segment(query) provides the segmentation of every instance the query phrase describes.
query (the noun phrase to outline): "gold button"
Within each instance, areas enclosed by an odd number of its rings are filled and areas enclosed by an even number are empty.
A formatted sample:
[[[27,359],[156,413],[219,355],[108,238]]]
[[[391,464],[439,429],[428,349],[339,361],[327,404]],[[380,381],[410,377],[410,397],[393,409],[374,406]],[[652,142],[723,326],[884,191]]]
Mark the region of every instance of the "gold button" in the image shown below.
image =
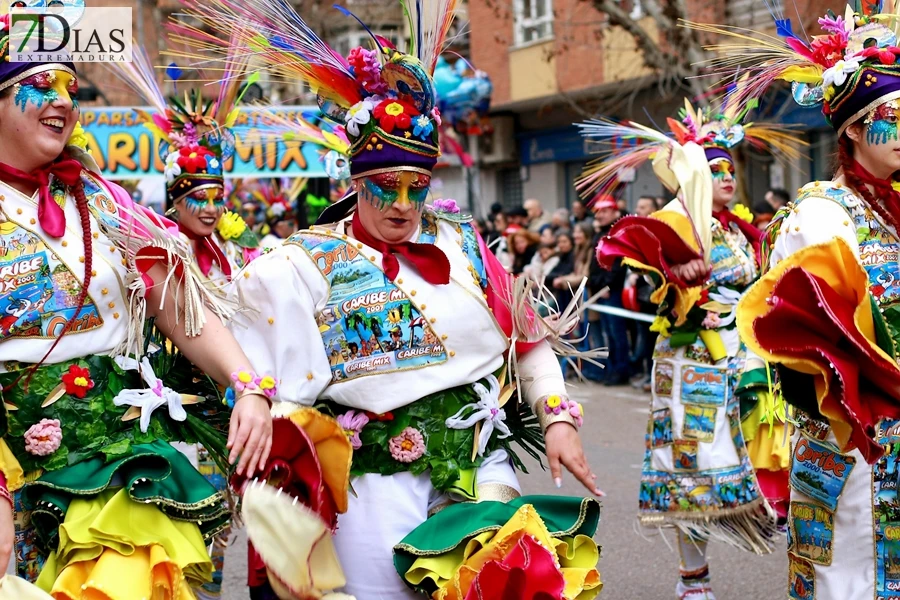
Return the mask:
[[[95,232],[92,234],[94,239],[98,239],[99,237],[99,232]]]
[[[420,308],[423,310],[425,310],[427,308],[425,304],[422,304]]]
[[[86,257],[82,256],[78,258],[80,263],[84,263],[85,262],[85,258]]]
[[[363,248],[363,244],[359,243],[356,244],[357,249],[361,249]]]
[[[115,246],[110,246],[109,251],[111,252],[109,253],[114,253],[116,250]]]
[[[454,357],[456,353],[454,353],[456,352],[451,350],[449,353],[450,357]]]
[[[127,261],[124,257],[121,262],[123,266],[127,266]]]
[[[61,244],[63,247],[67,247],[68,246],[68,242],[65,240],[64,239],[61,243]]]
[[[799,226],[796,226],[794,230],[796,231],[794,232],[799,232],[800,229]]]
[[[109,292],[107,288],[103,288],[101,291],[101,294],[105,296],[106,294],[107,296]]]
[[[32,224],[32,225],[36,224],[36,219],[32,218],[30,220],[30,224]]]
[[[412,295],[410,296],[415,296],[417,294],[416,290],[411,290],[410,294]]]
[[[23,212],[24,211],[20,208],[17,209],[17,214],[20,214],[20,216]]]
[[[118,312],[117,312],[113,314],[114,319],[118,319],[120,315],[119,314]]]
[[[441,337],[442,340],[446,340],[448,339],[448,335],[447,334],[443,334]]]
[[[397,279],[397,283],[400,284],[404,283],[402,278],[398,278],[400,279]]]
[[[436,318],[432,318],[428,321],[432,324],[436,323]]]
[[[249,271],[245,271],[243,274],[244,278],[249,278],[250,276],[250,275]]]
[[[0,201],[4,201],[5,199],[5,195],[0,194]]]
[[[97,275],[97,274],[96,270],[92,270],[91,273],[92,277],[96,277]]]
[[[376,257],[374,255],[369,257],[370,261],[374,262],[376,259]]]
[[[115,304],[114,302],[110,302],[109,301],[108,306],[110,309],[115,308]]]
[[[307,379],[311,381],[314,379],[314,376],[312,372],[311,372],[307,374]]]
[[[271,318],[268,318],[268,322],[270,325],[274,324],[275,320],[273,317],[269,317]]]
[[[843,224],[844,226],[848,226],[849,225],[849,221],[844,221]]]

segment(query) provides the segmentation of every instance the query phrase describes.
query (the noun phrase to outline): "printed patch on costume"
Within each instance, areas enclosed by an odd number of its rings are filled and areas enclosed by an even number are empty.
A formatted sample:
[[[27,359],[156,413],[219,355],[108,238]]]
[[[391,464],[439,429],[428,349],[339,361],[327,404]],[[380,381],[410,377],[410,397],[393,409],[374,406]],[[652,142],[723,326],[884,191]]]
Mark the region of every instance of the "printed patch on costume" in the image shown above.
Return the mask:
[[[338,238],[301,231],[284,242],[297,245],[304,249],[329,283],[331,291],[326,305],[317,318],[326,352],[330,361],[333,383],[368,375],[420,368],[448,361],[446,349],[429,325],[426,318],[405,293],[386,277],[382,270],[362,254],[356,246]]]
[[[680,470],[697,470],[697,462],[698,440],[688,440],[680,439],[673,442],[673,456],[675,469]]]
[[[754,501],[761,496],[754,476],[752,467],[749,462],[729,470],[714,472],[714,492],[721,507],[728,508],[734,508]]]
[[[715,432],[717,409],[713,407],[708,407],[693,405],[689,405],[685,407],[684,420],[682,435],[685,439],[692,439],[701,442],[713,442]]]
[[[639,493],[639,507],[641,512],[669,512],[672,508],[673,498],[670,488],[671,474],[664,472],[645,471],[642,475]]]
[[[815,571],[813,565],[805,560],[797,558],[789,554],[789,598],[792,600],[815,600]]]
[[[684,366],[681,373],[681,400],[683,404],[697,404],[713,406],[724,406],[727,399],[728,386],[726,370],[712,367]]]
[[[840,454],[835,447],[827,443],[811,439],[801,435],[794,448],[790,477],[791,487],[821,503],[830,510],[836,511],[839,499],[855,465],[854,457]]]
[[[654,391],[659,396],[671,396],[673,391],[674,377],[674,366],[672,363],[660,361],[655,363],[654,368]]]
[[[892,304],[900,299],[900,271],[896,258],[900,252],[900,245],[894,242],[887,243],[878,236],[872,237],[870,232],[867,240],[861,242],[859,246],[861,263],[865,269],[872,284],[869,289],[879,304]],[[879,223],[878,230],[882,229]]]
[[[656,344],[652,358],[655,360],[662,358],[671,358],[675,356],[677,351],[671,345],[670,338],[663,338],[661,337]]]
[[[704,342],[698,337],[693,343],[685,347],[684,355],[686,359],[697,362],[711,365],[715,363]]]
[[[712,231],[712,246],[710,250],[710,261],[712,272],[711,278],[714,283],[720,285],[729,285],[735,287],[743,287],[748,285],[756,279],[758,273],[753,249],[744,235],[734,231],[727,230],[714,220]]]
[[[0,224],[0,341],[10,338],[41,338],[50,339],[58,337],[66,323],[75,313],[82,282],[36,234],[8,220]],[[92,330],[102,326],[103,321],[92,299],[89,294],[70,331],[77,332]]]
[[[650,448],[659,448],[673,443],[673,437],[671,413],[669,408],[652,412],[650,439]]]
[[[875,527],[876,565],[876,580],[875,584],[876,598],[883,599],[895,599],[900,598],[900,521],[888,522],[881,522],[876,512]],[[900,515],[894,514],[893,518],[897,520]],[[880,514],[886,514],[883,509]]]
[[[736,449],[738,449],[739,455],[746,452],[741,425],[739,402],[733,402],[727,409],[726,415],[728,419],[731,436]]]
[[[875,440],[885,448],[885,453],[873,467],[873,508],[875,528],[876,564],[876,598],[900,599],[900,508],[898,508],[898,486],[900,459],[900,420],[881,420],[876,429]]]
[[[814,504],[792,501],[790,504],[788,521],[791,529],[791,544],[788,548],[788,552],[796,556],[827,567],[832,563],[833,550],[832,546],[834,533],[834,515],[830,510]]]
[[[795,416],[797,423],[797,428],[811,438],[824,442],[827,438],[830,428],[827,422],[818,420],[811,417],[806,413],[796,409]]]
[[[45,558],[39,550],[37,533],[31,522],[31,512],[25,511],[21,498],[21,491],[13,493],[14,501],[15,558],[16,562],[16,574],[21,578],[32,583],[36,581],[44,565]]]

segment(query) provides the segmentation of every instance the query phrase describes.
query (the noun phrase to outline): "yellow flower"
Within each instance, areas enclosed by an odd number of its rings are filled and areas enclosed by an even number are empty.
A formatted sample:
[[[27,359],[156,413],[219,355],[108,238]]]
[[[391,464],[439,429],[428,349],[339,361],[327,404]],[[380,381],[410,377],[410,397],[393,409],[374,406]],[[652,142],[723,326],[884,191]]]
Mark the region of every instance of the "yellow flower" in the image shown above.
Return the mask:
[[[235,239],[241,236],[247,228],[246,224],[238,214],[228,211],[226,211],[221,218],[217,227],[218,231],[223,238],[227,240]]]
[[[261,380],[259,386],[262,390],[267,390],[275,388],[275,381],[273,377],[269,376],[264,376]]]
[[[561,400],[560,396],[556,395],[550,395],[546,401],[547,406],[551,408],[556,408],[561,404]]]
[[[88,139],[82,126],[79,120],[76,125],[68,141],[68,146],[75,146],[83,150],[87,150]]]
[[[670,337],[669,329],[671,326],[671,322],[665,317],[660,315],[656,317],[650,327],[650,331],[656,332],[665,337]]]
[[[399,103],[393,102],[388,105],[385,109],[385,113],[392,116],[397,116],[403,114],[404,110],[403,106]]]
[[[238,379],[241,383],[246,384],[252,382],[252,375],[246,371],[242,371],[238,373]]]
[[[732,212],[739,218],[749,223],[753,222],[753,214],[747,206],[743,204],[739,204],[735,206]]]

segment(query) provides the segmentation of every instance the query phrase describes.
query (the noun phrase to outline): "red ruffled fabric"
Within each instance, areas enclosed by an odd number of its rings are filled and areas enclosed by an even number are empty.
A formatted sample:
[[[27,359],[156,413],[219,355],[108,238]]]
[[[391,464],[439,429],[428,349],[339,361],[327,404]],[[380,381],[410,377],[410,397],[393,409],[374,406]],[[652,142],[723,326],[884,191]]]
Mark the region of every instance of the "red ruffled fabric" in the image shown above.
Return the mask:
[[[697,287],[705,282],[705,274],[694,281],[685,281],[675,275],[670,266],[684,264],[697,259],[703,259],[702,255],[692,248],[665,222],[650,217],[628,216],[617,221],[608,235],[601,239],[596,250],[597,261],[605,268],[612,268],[615,258],[627,258],[657,270],[665,276],[666,280],[682,288]]]
[[[753,331],[761,347],[772,354],[789,356],[813,362],[827,374],[828,395],[818,403],[823,413],[841,414],[839,420],[851,426],[850,444],[858,449],[870,465],[883,455],[883,448],[875,442],[875,427],[882,418],[900,419],[900,369],[895,362],[876,352],[869,341],[859,330],[854,321],[856,307],[818,277],[798,267],[786,271],[780,281],[774,286],[771,297],[772,309],[753,322]]]
[[[317,514],[332,529],[336,527],[338,510],[325,484],[321,466],[314,445],[305,431],[289,419],[283,418],[273,419],[272,448],[265,469],[254,477],[267,481],[269,485],[281,488],[284,493],[294,497]],[[266,566],[250,542],[248,546],[248,583],[252,587],[262,586],[268,582]],[[235,490],[241,490],[250,480],[244,475],[234,475],[231,480],[231,484]]]
[[[532,536],[524,535],[501,561],[491,561],[485,564],[474,580],[464,600],[561,600],[565,585],[565,580],[557,567],[551,552],[539,544]]]

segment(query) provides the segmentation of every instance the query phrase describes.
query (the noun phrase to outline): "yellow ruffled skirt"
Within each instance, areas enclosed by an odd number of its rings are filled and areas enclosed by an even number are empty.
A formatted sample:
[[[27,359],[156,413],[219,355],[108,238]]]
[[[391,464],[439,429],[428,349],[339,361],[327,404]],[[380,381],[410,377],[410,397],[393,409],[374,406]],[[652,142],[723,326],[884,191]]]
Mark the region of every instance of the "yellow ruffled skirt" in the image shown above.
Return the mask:
[[[130,499],[124,489],[111,489],[91,498],[73,500],[59,529],[59,547],[48,559],[37,582],[40,588],[50,593],[54,600],[195,600],[192,588],[211,580],[213,567],[197,523],[172,520],[154,505],[138,503]]]

